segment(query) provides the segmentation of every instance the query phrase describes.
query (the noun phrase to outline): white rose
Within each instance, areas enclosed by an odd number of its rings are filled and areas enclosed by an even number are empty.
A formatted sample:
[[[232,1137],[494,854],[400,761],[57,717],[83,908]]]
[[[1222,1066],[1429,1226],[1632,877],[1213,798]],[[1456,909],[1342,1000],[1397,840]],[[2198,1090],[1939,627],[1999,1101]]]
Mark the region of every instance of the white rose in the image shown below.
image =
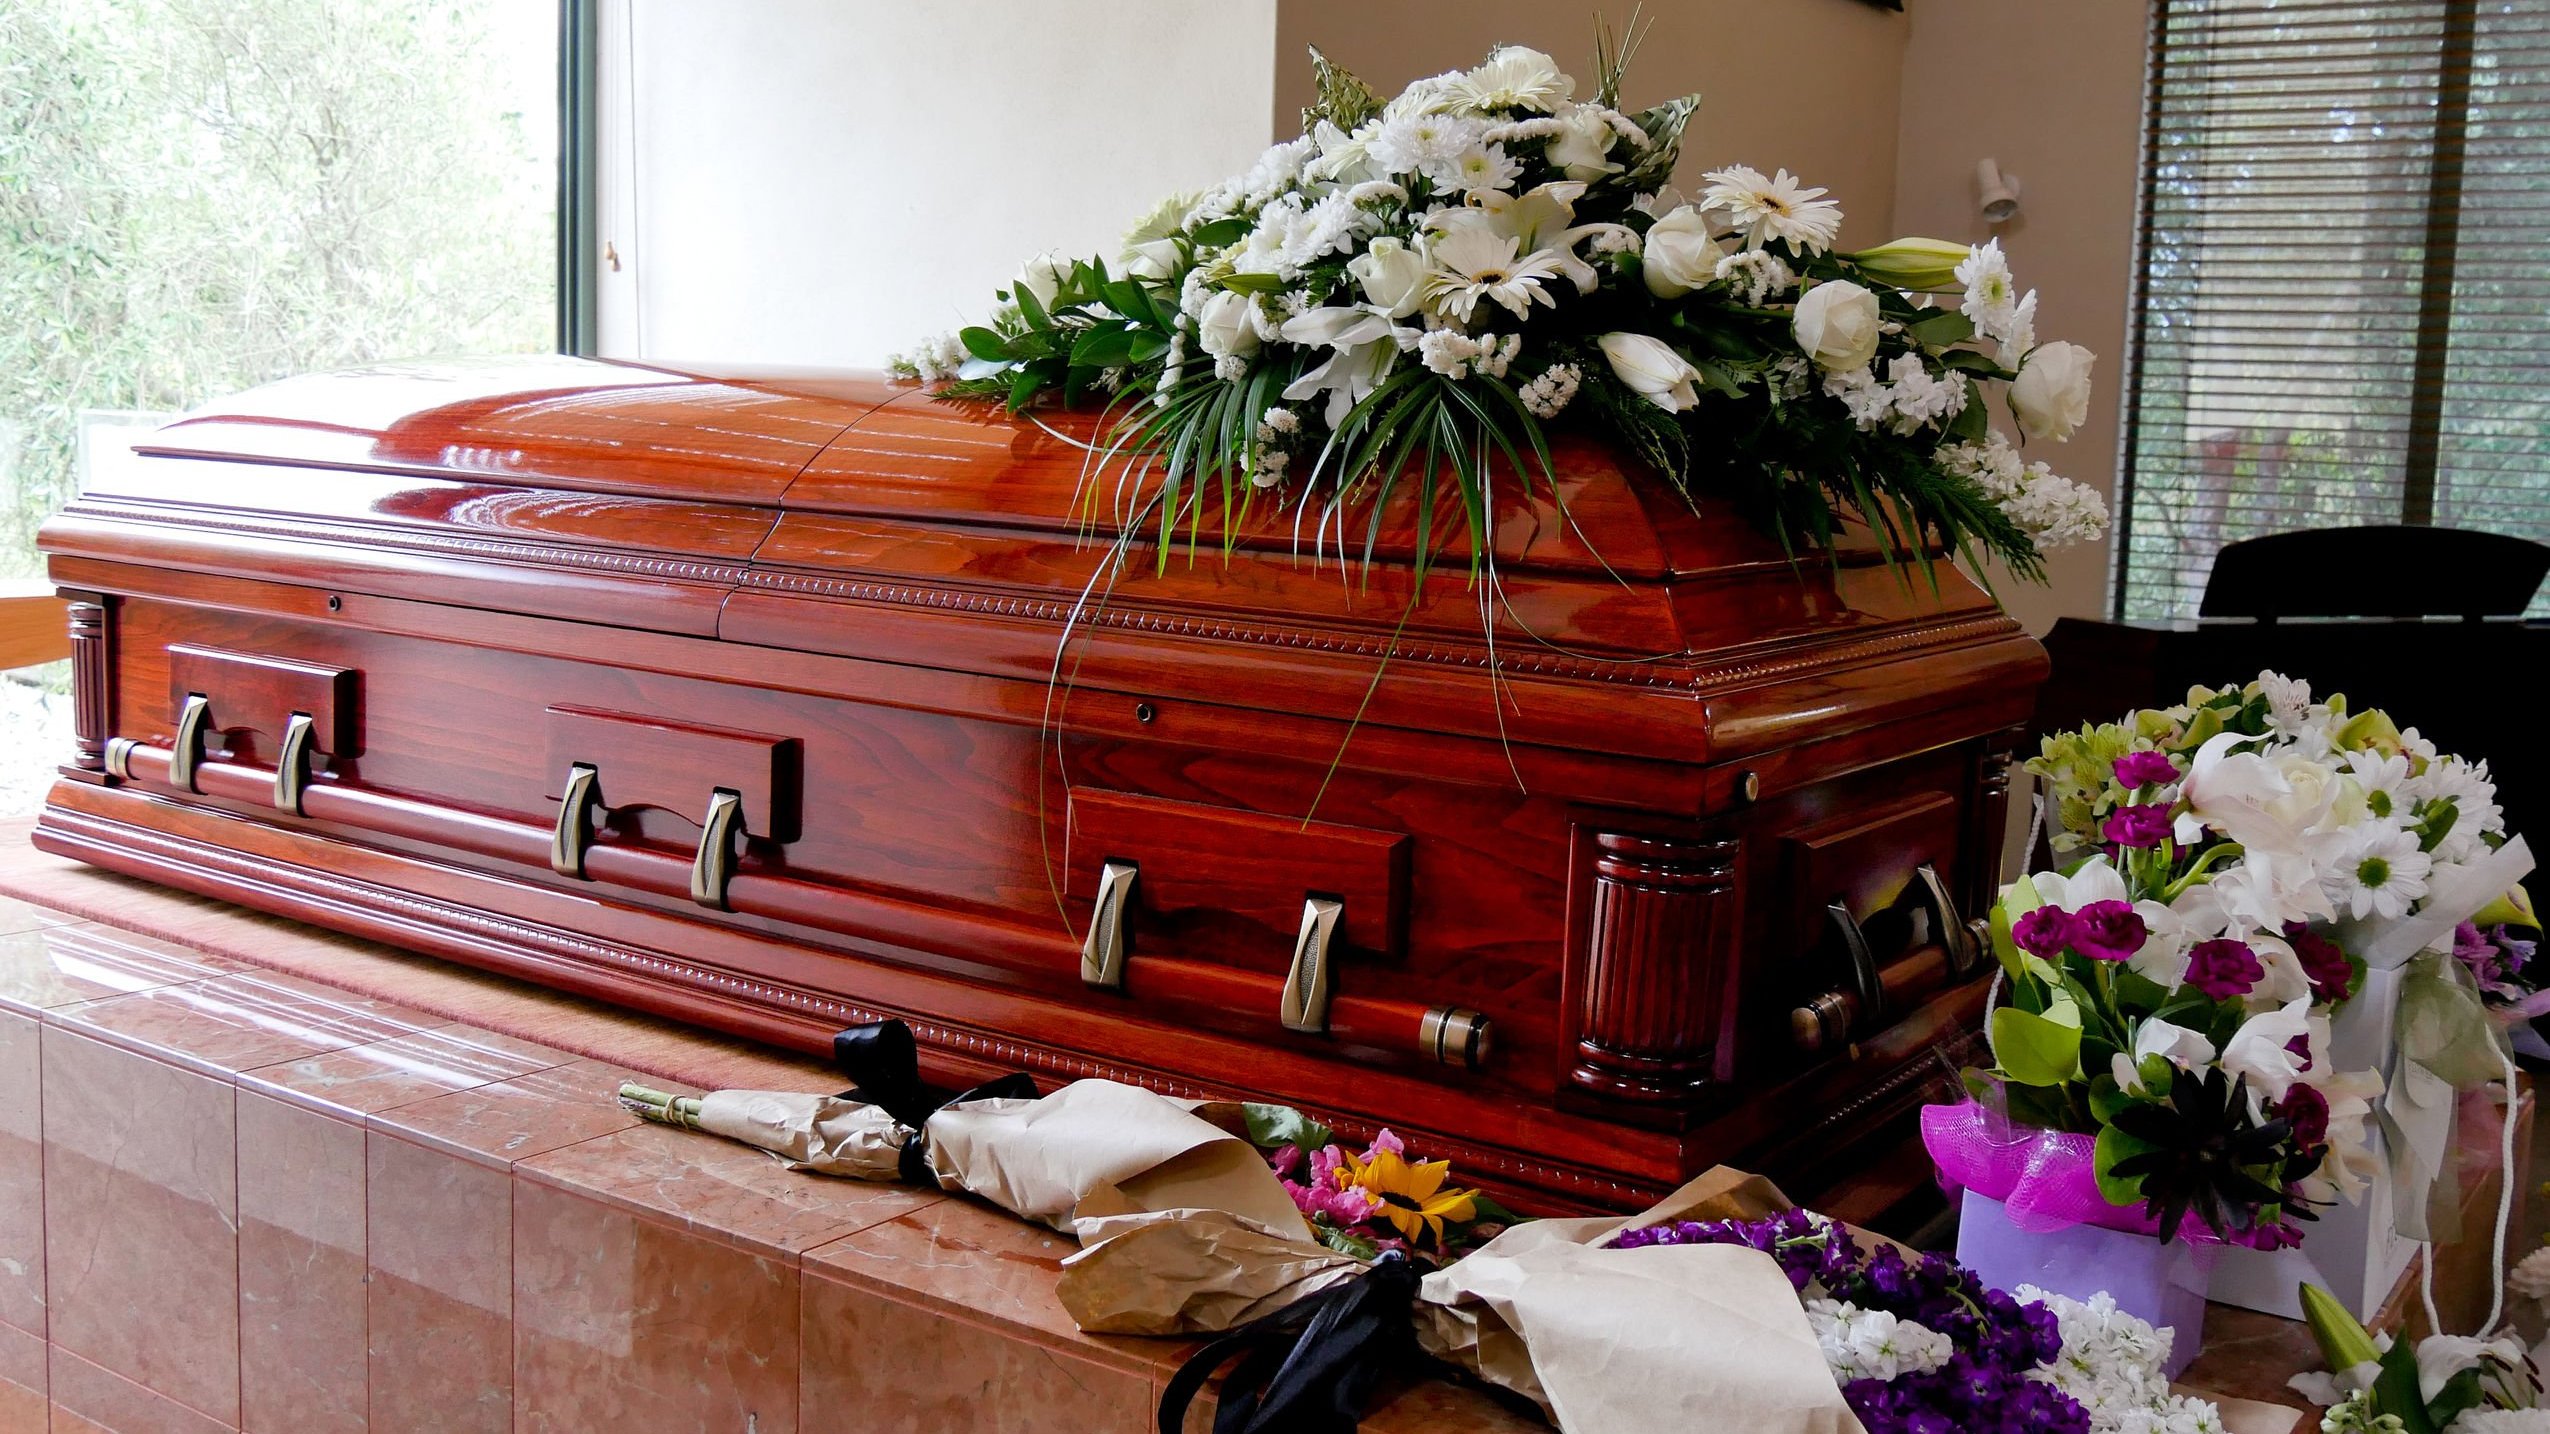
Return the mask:
[[[2010,399],[2021,428],[2028,437],[2066,441],[2087,416],[2095,354],[2077,344],[2053,341],[2031,350],[2010,390]]]
[[[1875,355],[1880,336],[1880,311],[1877,297],[1864,287],[1844,279],[1819,283],[1798,299],[1793,319],[1793,332],[1800,346],[1818,366],[1831,371],[1848,371],[1866,366]]]
[[[1637,333],[1616,332],[1602,335],[1597,342],[1616,375],[1626,385],[1668,412],[1680,412],[1696,405],[1698,372],[1681,354],[1657,339]]]
[[[1014,282],[1014,287],[1032,294],[1040,307],[1049,310],[1062,280],[1069,272],[1068,262],[1050,252],[1030,259]]]
[[[1419,308],[1422,283],[1430,267],[1427,258],[1415,248],[1395,237],[1383,236],[1370,240],[1364,252],[1347,264],[1348,273],[1359,283],[1368,300],[1392,318],[1407,317]]]
[[[1557,116],[1563,129],[1550,139],[1545,158],[1571,180],[1591,182],[1624,168],[1607,157],[1617,135],[1600,107],[1589,104],[1569,107]]]
[[[1175,239],[1159,238],[1130,245],[1119,259],[1125,273],[1134,277],[1164,281],[1174,273],[1180,258],[1179,245]]]
[[[1659,298],[1677,298],[1712,281],[1718,262],[1726,251],[1711,235],[1707,217],[1694,206],[1684,205],[1664,215],[1648,230],[1644,242],[1644,279],[1650,293]]]
[[[1197,319],[1198,341],[1205,352],[1218,358],[1227,355],[1245,356],[1256,352],[1261,342],[1255,315],[1255,301],[1248,295],[1223,289],[1206,300]]]

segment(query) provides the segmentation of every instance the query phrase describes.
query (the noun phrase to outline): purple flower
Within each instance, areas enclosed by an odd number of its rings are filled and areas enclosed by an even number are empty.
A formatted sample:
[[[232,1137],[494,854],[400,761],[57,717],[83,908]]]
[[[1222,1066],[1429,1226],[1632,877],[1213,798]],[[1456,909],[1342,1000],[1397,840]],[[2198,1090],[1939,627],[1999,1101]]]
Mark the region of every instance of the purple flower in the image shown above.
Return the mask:
[[[2286,1096],[2270,1108],[2270,1114],[2289,1122],[2296,1145],[2306,1150],[2327,1145],[2329,1109],[2325,1096],[2313,1086],[2297,1081],[2289,1087]]]
[[[2264,977],[2264,967],[2254,950],[2245,942],[2231,938],[2219,938],[2197,943],[2191,951],[2184,982],[2213,1000],[2220,1001],[2246,994]]]
[[[2124,848],[2155,848],[2169,835],[2172,825],[2169,806],[2163,804],[2121,805],[2109,813],[2102,832],[2109,843]]]
[[[2126,901],[2108,900],[2089,903],[2073,913],[2069,945],[2080,954],[2095,960],[2124,961],[2138,952],[2148,937],[2148,929],[2142,917]]]
[[[2068,913],[2049,905],[2038,907],[2021,915],[2013,926],[2012,935],[2015,945],[2048,961],[2055,959],[2072,941],[2073,917]]]
[[[2303,968],[2315,1000],[2325,1003],[2333,1003],[2347,999],[2354,977],[2353,969],[2342,949],[2301,922],[2287,922],[2284,927],[2284,936],[2295,952]]]
[[[2167,784],[2179,780],[2182,774],[2168,756],[2158,751],[2136,751],[2116,759],[2113,768],[2117,782],[2128,789]]]
[[[2284,1049],[2296,1058],[2296,1071],[2307,1072],[2314,1068],[2314,1060],[2310,1049],[2308,1036],[2305,1034],[2292,1037],[2285,1044]]]

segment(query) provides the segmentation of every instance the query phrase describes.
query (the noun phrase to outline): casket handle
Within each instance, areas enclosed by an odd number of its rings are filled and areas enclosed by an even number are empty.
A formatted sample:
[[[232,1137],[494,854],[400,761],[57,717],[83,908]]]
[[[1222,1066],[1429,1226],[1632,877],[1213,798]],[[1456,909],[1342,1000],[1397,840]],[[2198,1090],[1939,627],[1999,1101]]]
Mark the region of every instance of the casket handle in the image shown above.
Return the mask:
[[[1917,870],[1917,897],[1929,910],[1932,939],[1939,943],[1947,954],[1947,963],[1953,979],[1963,980],[1972,975],[1981,963],[1985,945],[1977,930],[1979,924],[1963,919],[1953,898],[1934,865],[1924,862]]]
[[[190,692],[185,698],[173,739],[169,777],[170,784],[189,791],[200,791],[195,775],[204,753],[204,737],[210,718],[210,704],[207,696],[200,692]]]
[[[1280,998],[1279,1020],[1286,1029],[1305,1034],[1325,1034],[1329,1028],[1329,1010],[1333,988],[1333,950],[1345,907],[1341,900],[1312,894],[1307,897],[1291,964]]]
[[[570,764],[551,843],[550,865],[558,875],[579,880],[585,879],[585,856],[592,839],[592,813],[598,805],[597,769],[589,763]]]
[[[734,790],[721,788],[714,790],[703,823],[702,837],[691,871],[690,894],[694,903],[715,910],[727,910],[727,891],[737,863],[733,840],[742,832],[742,795]]]
[[[310,779],[310,756],[315,727],[313,717],[307,712],[296,711],[290,714],[277,758],[272,785],[272,804],[282,813],[296,817],[302,815],[302,800]]]
[[[1129,861],[1109,860],[1102,865],[1090,926],[1083,945],[1081,977],[1086,984],[1106,989],[1122,989],[1128,948],[1126,911],[1139,874],[1138,865]]]

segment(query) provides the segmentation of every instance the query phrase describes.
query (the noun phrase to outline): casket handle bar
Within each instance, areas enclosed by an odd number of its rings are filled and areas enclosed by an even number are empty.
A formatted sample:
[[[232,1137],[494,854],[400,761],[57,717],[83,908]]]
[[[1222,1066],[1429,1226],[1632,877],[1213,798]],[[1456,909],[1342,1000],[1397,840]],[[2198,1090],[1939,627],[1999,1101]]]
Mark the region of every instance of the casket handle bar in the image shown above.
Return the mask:
[[[703,823],[702,838],[691,869],[690,896],[695,903],[714,910],[728,910],[727,893],[736,865],[735,838],[742,833],[742,795],[732,789],[714,789]]]
[[[1923,986],[1965,981],[1979,967],[1988,937],[1979,924],[1963,920],[1936,867],[1926,862],[1917,868],[1909,898],[1923,918],[1904,951],[1896,954],[1883,969],[1861,923],[1844,899],[1836,898],[1826,908],[1827,926],[1843,955],[1846,985],[1816,994],[1791,1011],[1793,1041],[1803,1052],[1814,1054],[1869,1038],[1885,1026],[1890,1000],[1888,976],[1895,976],[1905,999],[1918,1000]]]
[[[1125,965],[1129,946],[1126,915],[1139,872],[1136,863],[1109,859],[1102,866],[1091,922],[1082,949],[1081,978],[1087,985],[1107,989],[1123,988]]]
[[[586,880],[585,857],[592,840],[593,814],[599,805],[596,768],[588,763],[570,764],[550,847],[550,866],[558,875],[577,880]]]
[[[1344,912],[1344,902],[1333,897],[1314,894],[1306,896],[1302,922],[1279,1004],[1279,1021],[1286,1029],[1303,1034],[1326,1034],[1329,1028],[1329,1010],[1334,987],[1334,947]]]

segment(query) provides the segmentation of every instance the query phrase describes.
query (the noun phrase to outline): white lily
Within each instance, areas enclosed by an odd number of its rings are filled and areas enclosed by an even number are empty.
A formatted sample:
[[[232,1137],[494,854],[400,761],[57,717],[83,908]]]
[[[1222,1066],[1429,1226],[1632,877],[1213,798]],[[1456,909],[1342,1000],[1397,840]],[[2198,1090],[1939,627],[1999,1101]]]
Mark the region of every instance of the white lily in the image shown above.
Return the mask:
[[[1327,347],[1334,350],[1326,361],[1300,375],[1281,395],[1288,401],[1300,401],[1326,392],[1326,420],[1332,430],[1341,425],[1353,406],[1374,391],[1390,373],[1400,353],[1415,339],[1418,330],[1394,324],[1386,311],[1374,306],[1331,306],[1311,310],[1285,322],[1280,331],[1286,341],[1312,347]]]
[[[2210,1040],[2200,1033],[2157,1018],[2147,1019],[2137,1028],[2131,1052],[2116,1052],[2112,1057],[2112,1075],[2121,1088],[2138,1095],[2144,1092],[2138,1071],[2142,1061],[2157,1054],[2181,1070],[2194,1071],[2211,1064],[2218,1053]]]
[[[2302,1076],[2301,1064],[2310,1058],[2287,1049],[2296,1037],[2310,1037],[2309,998],[2305,996],[2284,1006],[2254,1015],[2245,1020],[2221,1051],[2220,1064],[2232,1076],[2246,1079],[2253,1107],[2280,1101],[2292,1084]]]

